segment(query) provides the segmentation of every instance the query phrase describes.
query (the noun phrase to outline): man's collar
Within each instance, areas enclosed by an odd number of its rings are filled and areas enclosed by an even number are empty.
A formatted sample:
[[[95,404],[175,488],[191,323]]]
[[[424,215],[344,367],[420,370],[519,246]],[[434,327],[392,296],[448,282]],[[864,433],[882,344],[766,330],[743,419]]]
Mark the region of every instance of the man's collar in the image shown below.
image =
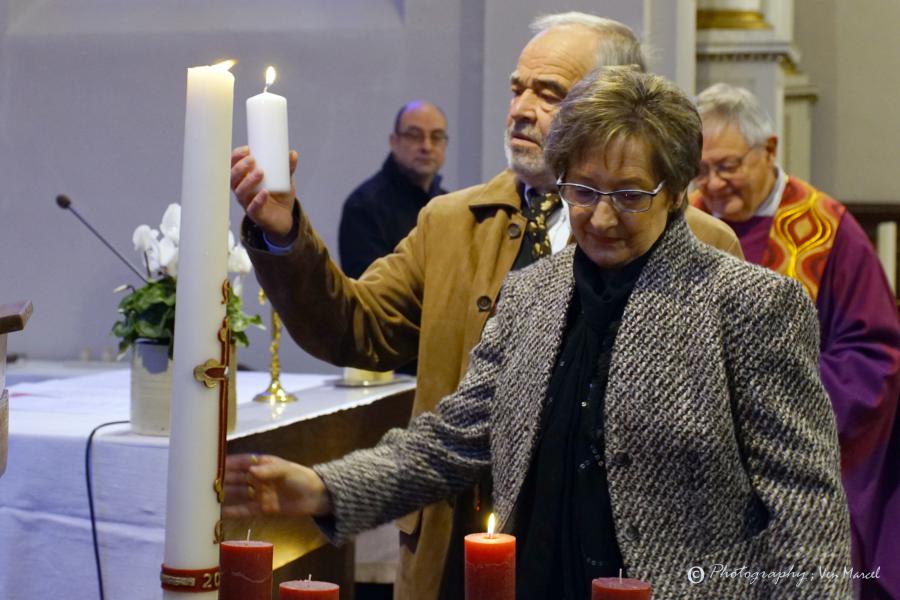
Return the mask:
[[[495,207],[507,207],[517,211],[521,208],[519,189],[520,184],[511,169],[506,169],[485,184],[481,191],[468,204],[470,208]]]
[[[528,204],[529,208],[533,208],[533,203],[542,201],[549,196],[553,196],[554,192],[542,193],[536,188],[525,183],[522,193],[523,201]]]
[[[776,165],[776,179],[771,192],[764,202],[755,211],[754,216],[767,217],[774,216],[779,206],[787,181],[787,177],[784,171],[781,167]]]
[[[522,199],[527,197],[527,190],[531,188],[520,181],[510,169],[506,169],[485,184],[481,192],[467,203],[472,208],[505,206],[519,211],[522,207]]]

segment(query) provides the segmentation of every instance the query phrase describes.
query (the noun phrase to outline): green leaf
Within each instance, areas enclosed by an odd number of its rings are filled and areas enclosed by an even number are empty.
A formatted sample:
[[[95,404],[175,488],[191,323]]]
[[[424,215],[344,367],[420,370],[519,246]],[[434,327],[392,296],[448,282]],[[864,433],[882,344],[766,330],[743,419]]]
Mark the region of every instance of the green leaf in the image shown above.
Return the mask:
[[[246,333],[242,332],[236,332],[232,331],[232,342],[238,345],[245,347],[249,347],[249,341]]]
[[[119,347],[120,358],[138,338],[154,340],[168,345],[169,357],[173,351],[176,291],[176,280],[168,276],[150,282],[122,298],[119,305],[120,320],[114,323],[111,333],[120,339]],[[241,298],[233,293],[230,289],[226,304],[226,312],[232,331],[233,340],[244,347],[250,342],[244,332],[249,325],[265,329],[259,315],[248,315],[242,311]]]

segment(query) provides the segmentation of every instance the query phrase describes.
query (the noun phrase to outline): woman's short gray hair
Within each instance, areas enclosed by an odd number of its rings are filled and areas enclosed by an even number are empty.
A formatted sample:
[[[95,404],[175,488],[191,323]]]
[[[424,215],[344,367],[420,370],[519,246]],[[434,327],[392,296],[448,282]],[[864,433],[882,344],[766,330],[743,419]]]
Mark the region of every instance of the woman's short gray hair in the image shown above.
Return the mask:
[[[531,25],[531,30],[536,34],[555,28],[563,27],[578,26],[589,29],[597,33],[599,38],[598,51],[594,68],[610,65],[630,65],[634,66],[642,71],[646,71],[646,63],[640,42],[630,27],[617,21],[581,12],[572,11],[541,16],[535,19]]]
[[[767,113],[763,110],[755,96],[747,89],[723,83],[717,83],[703,90],[697,97],[697,108],[706,127],[723,128],[730,124],[737,126],[749,146],[763,145],[767,139],[774,134],[772,123]]]
[[[545,146],[545,158],[556,174],[563,175],[570,166],[589,152],[602,151],[612,143],[628,139],[644,141],[650,153],[650,163],[654,176],[663,181],[673,204],[673,211],[683,210],[686,187],[698,173],[702,147],[702,125],[696,109],[690,98],[675,85],[663,77],[623,67],[606,67],[593,72],[576,84],[562,103],[551,127]]]

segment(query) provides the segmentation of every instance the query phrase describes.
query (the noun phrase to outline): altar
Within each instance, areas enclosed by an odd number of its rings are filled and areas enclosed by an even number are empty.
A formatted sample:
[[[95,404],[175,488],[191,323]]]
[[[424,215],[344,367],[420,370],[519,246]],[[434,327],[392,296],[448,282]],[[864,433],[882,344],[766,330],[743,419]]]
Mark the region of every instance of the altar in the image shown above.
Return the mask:
[[[9,600],[29,600],[62,595],[71,598],[100,598],[86,484],[85,453],[88,436],[100,424],[129,419],[129,370],[125,368],[63,378],[41,380],[41,375],[9,376],[9,464],[0,485],[0,597]],[[229,452],[251,451],[277,454],[309,465],[336,457],[356,447],[371,446],[389,427],[406,425],[415,384],[412,378],[373,388],[344,388],[335,386],[336,376],[282,374],[281,383],[300,400],[276,407],[252,402],[253,395],[267,388],[269,374],[242,371],[237,374],[238,410],[236,430],[229,435]],[[159,571],[163,556],[168,448],[168,438],[134,435],[126,423],[99,428],[92,444],[91,479],[105,597],[110,600],[159,600]],[[295,520],[290,524],[261,520],[226,523],[226,538],[245,537],[249,528],[252,538],[275,542],[275,568],[291,569],[292,561],[322,545],[324,541],[310,522]],[[352,574],[352,557],[338,551],[338,558],[328,562],[349,561]]]

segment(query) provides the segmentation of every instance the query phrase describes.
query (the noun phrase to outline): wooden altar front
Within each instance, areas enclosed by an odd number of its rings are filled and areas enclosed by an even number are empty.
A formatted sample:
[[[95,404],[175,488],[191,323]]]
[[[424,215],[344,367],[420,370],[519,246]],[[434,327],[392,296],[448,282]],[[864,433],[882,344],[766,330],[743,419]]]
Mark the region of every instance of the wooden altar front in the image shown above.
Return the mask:
[[[7,334],[24,329],[33,309],[30,301],[22,301],[16,303],[0,305],[0,477],[5,472],[7,463],[8,449],[8,392],[5,385],[6,359]]]

